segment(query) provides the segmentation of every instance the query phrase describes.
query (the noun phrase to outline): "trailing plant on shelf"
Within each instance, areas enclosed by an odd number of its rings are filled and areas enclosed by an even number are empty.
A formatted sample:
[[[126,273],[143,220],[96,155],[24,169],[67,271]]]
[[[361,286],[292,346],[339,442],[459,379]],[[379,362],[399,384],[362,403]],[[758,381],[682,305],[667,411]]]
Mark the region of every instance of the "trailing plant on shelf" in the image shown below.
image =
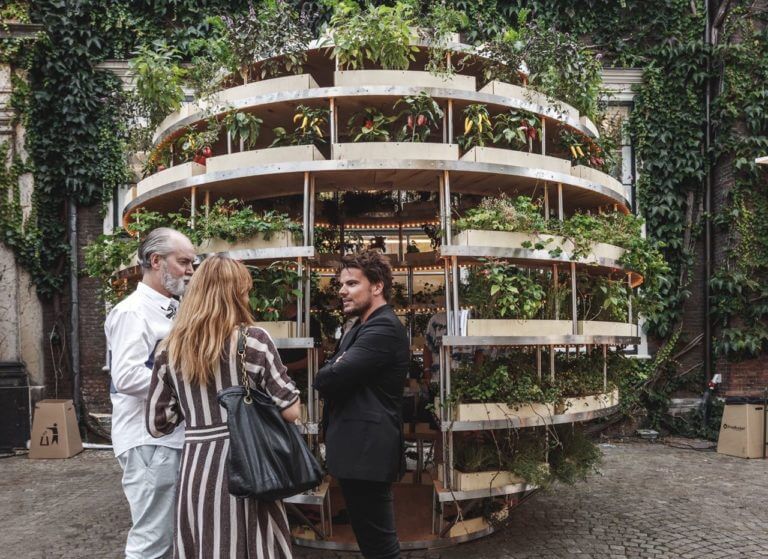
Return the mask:
[[[465,108],[463,112],[465,116],[464,123],[464,134],[457,136],[457,142],[464,151],[467,151],[473,147],[483,147],[488,143],[494,142],[493,128],[486,105],[480,104],[470,104]]]
[[[312,107],[304,105],[299,105],[293,117],[293,122],[296,127],[293,132],[289,133],[282,127],[272,128],[275,138],[270,147],[297,145],[310,145],[318,143],[325,143],[325,133],[323,128],[327,124],[327,120],[329,113],[329,109]]]
[[[268,240],[276,233],[286,231],[290,232],[296,240],[300,241],[302,234],[302,226],[285,214],[270,210],[259,213],[241,201],[234,200],[219,200],[210,208],[206,217],[204,209],[199,211],[195,229],[191,229],[186,232],[194,242],[198,244],[204,240],[217,238],[232,242],[253,237],[257,234]]]
[[[614,280],[601,276],[594,276],[586,274],[577,275],[577,295],[578,315],[581,320],[592,321],[603,321],[628,322],[628,307],[631,294],[626,280]]]
[[[579,481],[585,481],[589,473],[599,473],[599,468],[602,458],[602,453],[597,445],[585,435],[581,426],[570,425],[556,427],[554,431],[556,435],[552,439],[549,455],[550,470],[553,477],[562,483],[573,484]]]
[[[398,141],[411,142],[426,142],[430,134],[432,128],[437,128],[439,120],[443,117],[443,112],[438,103],[425,91],[421,91],[417,96],[407,96],[400,99],[395,103],[394,108],[404,105],[397,118],[404,116],[406,121],[399,134]]]
[[[255,145],[260,133],[261,127],[263,120],[254,114],[241,111],[231,111],[223,118],[222,123],[226,130],[232,141],[238,140],[243,143],[244,149],[252,149]]]
[[[465,303],[473,307],[476,317],[486,319],[531,319],[535,317],[544,304],[545,291],[535,278],[525,271],[502,260],[488,260],[470,268],[465,295]]]
[[[307,10],[297,11],[290,2],[278,0],[270,0],[262,3],[248,2],[248,12],[245,16],[225,14],[221,17],[224,24],[224,33],[231,50],[231,58],[244,84],[254,78],[263,79],[286,74],[297,74],[301,72],[306,61],[306,52],[313,38],[311,28],[312,21]],[[260,62],[259,72],[254,74],[254,64]]]
[[[384,69],[407,70],[411,62],[415,60],[414,53],[418,52],[418,48],[410,44],[414,37],[410,29],[416,24],[413,5],[407,2],[396,2],[394,6],[368,4],[362,9],[357,3],[344,1],[335,4],[334,11],[330,21],[329,34],[334,44],[329,50],[330,55],[338,60],[339,69],[355,70],[364,68],[366,62],[379,65]]]
[[[390,140],[390,132],[389,128],[393,122],[397,120],[398,116],[386,116],[378,109],[374,107],[368,107],[351,116],[347,123],[348,129],[353,142],[385,142]]]
[[[471,229],[502,231],[521,231],[534,233],[547,231],[548,226],[543,214],[540,201],[526,196],[518,196],[512,199],[506,194],[502,193],[497,196],[483,198],[479,205],[466,211],[462,217],[454,221],[454,229],[458,232]]]
[[[505,144],[512,149],[531,148],[531,142],[541,138],[541,120],[536,114],[526,111],[513,109],[506,112],[498,114],[494,119],[494,133],[493,142],[497,144]]]
[[[300,276],[293,262],[275,262],[263,268],[249,266],[253,282],[253,288],[250,293],[249,298],[250,304],[255,320],[272,322],[280,320],[286,307],[295,303],[296,299],[301,296],[301,289],[297,288]]]
[[[439,77],[448,78],[456,74],[457,65],[460,69],[463,65],[463,56],[449,48],[449,39],[457,31],[469,23],[469,19],[465,12],[440,2],[431,2],[426,18],[429,23],[429,28],[419,28],[419,33],[428,44],[428,59],[425,70]],[[450,64],[448,59],[451,55]]]

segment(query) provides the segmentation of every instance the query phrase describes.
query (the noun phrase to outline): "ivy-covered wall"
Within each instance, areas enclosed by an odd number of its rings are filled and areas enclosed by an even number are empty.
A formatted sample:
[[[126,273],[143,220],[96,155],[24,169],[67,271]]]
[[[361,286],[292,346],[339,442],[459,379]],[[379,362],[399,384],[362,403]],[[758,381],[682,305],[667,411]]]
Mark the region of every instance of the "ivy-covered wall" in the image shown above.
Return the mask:
[[[765,173],[754,166],[754,156],[767,154],[765,88],[758,87],[767,69],[763,2],[710,2],[710,19],[716,23],[719,44],[711,53],[704,41],[705,0],[566,0],[555,2],[540,0],[446,0],[446,4],[467,13],[463,35],[468,42],[487,40],[517,22],[522,9],[531,11],[527,19],[544,22],[576,37],[599,55],[602,65],[642,68],[643,78],[628,127],[639,162],[639,209],[646,219],[648,236],[663,243],[672,271],[663,286],[664,306],[646,324],[663,357],[640,370],[638,382],[648,394],[646,401],[662,409],[670,393],[683,387],[699,393],[703,386],[703,288],[702,219],[713,218],[717,259],[712,286],[718,368],[733,386],[741,364],[762,356],[768,347],[768,305]],[[94,66],[107,58],[128,58],[137,48],[163,43],[173,46],[179,59],[191,60],[206,54],[215,25],[210,16],[222,14],[243,14],[249,3],[197,0],[123,2],[38,0],[31,6],[17,0],[21,12],[44,26],[45,33],[26,50],[3,42],[1,55],[29,73],[29,88],[19,85],[15,102],[29,129],[27,145],[35,165],[35,219],[22,228],[11,217],[0,220],[4,240],[32,276],[40,296],[55,301],[58,309],[66,309],[65,290],[68,252],[64,227],[67,204],[98,207],[108,201],[114,188],[127,181],[123,153],[128,136],[123,116],[127,101],[116,78]],[[325,0],[292,1],[308,14],[316,31],[329,21],[334,2]],[[713,105],[713,151],[705,152],[705,89],[710,78],[712,91],[722,91]],[[716,204],[710,217],[701,213],[707,169],[713,170]],[[86,373],[96,375],[98,351],[90,351],[94,361],[83,364]],[[428,15],[432,2],[412,0],[417,10]],[[711,54],[713,73],[706,73]],[[430,25],[425,14],[419,21]],[[98,221],[98,210],[89,218]]]

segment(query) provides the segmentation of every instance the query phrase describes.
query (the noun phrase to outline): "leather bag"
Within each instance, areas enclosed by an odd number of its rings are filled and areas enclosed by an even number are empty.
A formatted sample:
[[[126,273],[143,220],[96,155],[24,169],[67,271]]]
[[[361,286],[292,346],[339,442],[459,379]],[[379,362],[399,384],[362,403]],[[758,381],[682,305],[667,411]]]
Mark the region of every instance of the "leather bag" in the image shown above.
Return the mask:
[[[265,501],[279,500],[313,488],[320,484],[323,474],[321,467],[307,446],[296,426],[285,421],[277,407],[266,393],[257,387],[251,387],[245,368],[246,333],[244,328],[240,328],[238,337],[237,358],[242,385],[229,387],[216,393],[219,403],[227,410],[230,441],[227,463],[230,495],[245,498],[249,497]]]

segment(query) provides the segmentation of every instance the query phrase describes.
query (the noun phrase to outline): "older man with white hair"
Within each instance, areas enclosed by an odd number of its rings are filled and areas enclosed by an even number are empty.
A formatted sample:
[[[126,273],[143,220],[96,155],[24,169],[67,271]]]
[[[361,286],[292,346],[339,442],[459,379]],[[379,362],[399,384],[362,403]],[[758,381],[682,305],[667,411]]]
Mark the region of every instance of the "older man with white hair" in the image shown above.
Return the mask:
[[[126,543],[125,555],[127,559],[154,559],[172,555],[175,497],[181,450],[184,440],[183,426],[163,438],[153,438],[145,427],[145,402],[149,388],[156,346],[169,332],[181,296],[193,272],[193,264],[196,258],[194,247],[186,236],[170,228],[159,228],[150,232],[140,244],[137,255],[144,275],[136,290],[112,309],[105,322],[105,330],[110,358],[112,415],[112,439],[114,451],[123,470],[122,485],[131,510],[132,524]]]

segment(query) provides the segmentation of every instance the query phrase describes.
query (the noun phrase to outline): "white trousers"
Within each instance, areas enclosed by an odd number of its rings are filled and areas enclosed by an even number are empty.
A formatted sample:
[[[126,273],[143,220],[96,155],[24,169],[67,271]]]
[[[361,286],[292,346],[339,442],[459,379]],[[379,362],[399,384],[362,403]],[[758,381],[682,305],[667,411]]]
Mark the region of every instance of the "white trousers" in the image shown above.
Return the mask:
[[[158,559],[172,556],[173,548],[174,518],[176,495],[176,487],[179,471],[181,450],[157,445],[142,445],[128,450],[117,457],[123,471],[122,485],[130,507],[132,523],[127,539],[125,553],[126,559]]]

